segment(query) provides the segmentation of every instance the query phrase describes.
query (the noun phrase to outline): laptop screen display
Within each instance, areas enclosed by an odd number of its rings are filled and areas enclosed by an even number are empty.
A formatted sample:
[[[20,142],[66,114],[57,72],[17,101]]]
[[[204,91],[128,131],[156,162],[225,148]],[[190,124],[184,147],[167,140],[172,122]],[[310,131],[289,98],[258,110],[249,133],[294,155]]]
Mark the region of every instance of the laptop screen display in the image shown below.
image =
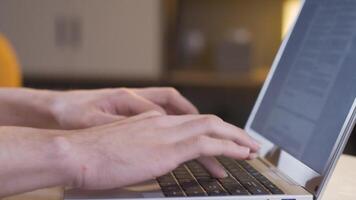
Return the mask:
[[[271,141],[317,172],[323,173],[331,152],[351,106],[356,96],[356,1],[332,0],[311,0],[306,2],[283,53],[260,106],[252,123],[251,128]]]

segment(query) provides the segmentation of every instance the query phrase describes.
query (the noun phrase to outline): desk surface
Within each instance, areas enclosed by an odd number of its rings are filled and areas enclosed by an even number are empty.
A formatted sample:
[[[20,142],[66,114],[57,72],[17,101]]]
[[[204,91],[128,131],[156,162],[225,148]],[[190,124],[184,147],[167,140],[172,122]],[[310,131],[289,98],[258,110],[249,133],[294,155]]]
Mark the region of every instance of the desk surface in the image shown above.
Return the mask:
[[[348,200],[356,200],[356,191],[355,193],[356,185],[356,157],[342,155],[338,163],[334,173],[328,185],[325,193],[322,200],[333,200],[337,199]],[[19,195],[3,199],[4,200],[63,200],[63,188],[51,188],[49,189],[45,189],[39,190],[21,195]]]

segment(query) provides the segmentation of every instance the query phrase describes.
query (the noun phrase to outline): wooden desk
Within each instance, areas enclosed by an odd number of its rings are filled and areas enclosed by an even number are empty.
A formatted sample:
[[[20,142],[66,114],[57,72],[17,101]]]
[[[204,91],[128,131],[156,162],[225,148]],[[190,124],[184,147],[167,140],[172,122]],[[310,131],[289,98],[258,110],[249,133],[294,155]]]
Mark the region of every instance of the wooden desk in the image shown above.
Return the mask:
[[[356,200],[356,157],[349,156],[343,155],[340,159],[337,166],[335,171],[327,187],[327,189],[323,197],[323,200],[333,200],[337,199],[348,200]],[[63,199],[63,188],[51,188],[49,189],[45,189],[39,190],[21,195],[19,195],[3,199],[4,200],[59,200]]]
[[[325,193],[323,197],[323,200],[338,200],[336,199],[345,200],[355,200],[356,198],[356,157],[342,155],[338,163],[330,181],[328,185]]]

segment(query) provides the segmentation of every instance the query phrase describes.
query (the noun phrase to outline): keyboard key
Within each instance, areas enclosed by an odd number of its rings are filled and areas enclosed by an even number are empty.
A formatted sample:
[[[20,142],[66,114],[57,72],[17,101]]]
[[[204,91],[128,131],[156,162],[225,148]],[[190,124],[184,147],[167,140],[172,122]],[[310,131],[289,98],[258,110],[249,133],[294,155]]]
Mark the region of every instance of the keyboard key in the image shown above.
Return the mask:
[[[218,182],[219,181],[214,180],[212,181],[206,182],[202,182],[200,183],[204,189],[208,194],[210,196],[229,195],[228,194],[221,186]]]
[[[181,167],[180,165],[177,169],[173,170],[173,173],[179,184],[183,189],[187,196],[206,196],[206,194],[205,192],[199,184],[189,172],[187,168],[183,165]]]
[[[229,195],[229,193],[223,190],[220,190],[216,189],[218,190],[207,191],[208,195],[211,196],[224,196]]]
[[[254,180],[249,174],[245,173],[232,173],[232,174],[239,182],[243,182],[252,181]]]
[[[238,164],[240,163],[233,161],[235,160],[224,158],[219,159],[219,160],[223,165],[224,167],[228,169],[232,176],[242,184],[244,188],[245,188],[252,194],[269,194],[269,192],[249,174],[248,174],[247,170],[245,170]],[[229,190],[237,189],[237,193],[241,192],[238,190],[242,187],[238,188],[234,188],[230,187]],[[222,185],[226,188],[228,186]]]
[[[173,174],[168,174],[157,178],[157,180],[160,186],[162,187],[177,186],[178,186],[178,184],[172,175]]]
[[[239,161],[238,163],[245,169],[261,183],[273,194],[284,194],[284,192],[280,189],[268,179],[251,166],[251,165],[244,161]]]
[[[225,187],[226,190],[232,195],[249,195],[248,191],[244,188],[242,187]]]
[[[271,192],[273,194],[285,194],[281,189],[277,188],[268,188]]]
[[[179,183],[184,190],[186,190],[192,187],[200,187],[198,183],[199,182],[197,182],[194,180],[186,180],[179,182]]]
[[[159,182],[159,185],[162,187],[179,186],[178,185],[176,182]]]
[[[185,194],[186,192],[187,196],[205,196],[207,195],[204,191],[200,186],[196,186],[194,187],[190,187],[185,189]]]
[[[182,177],[186,176],[191,177],[191,175],[185,167],[180,167],[178,168],[174,170],[173,169],[173,173],[177,179],[178,176],[184,176]]]
[[[175,174],[175,176],[177,179],[178,180],[189,179],[193,179],[193,177],[189,174]]]
[[[221,178],[219,179],[220,183],[225,184],[234,184],[238,182],[235,180],[235,179],[230,176],[229,176],[225,178]]]
[[[163,194],[167,197],[183,197],[186,195],[181,191],[164,191],[163,189]]]
[[[171,186],[169,187],[163,187],[161,188],[162,192],[166,195],[166,194],[169,195],[177,195],[181,194],[184,195],[184,194],[180,187],[178,186]]]
[[[269,194],[269,190],[268,192],[265,188],[263,188],[261,184],[256,181],[252,180],[253,181],[249,181],[241,182],[241,183],[251,194],[258,195]]]
[[[171,173],[168,174],[157,178],[157,180],[160,186],[163,193],[166,197],[180,197],[185,196],[184,193],[176,181]]]
[[[216,180],[212,180],[214,181],[204,182],[200,183],[205,190],[207,191],[211,190],[222,189],[222,188],[218,183]]]
[[[257,184],[260,185],[254,192],[255,193],[266,193],[266,189],[273,194],[284,194],[282,190],[280,189],[265,177],[253,167],[248,163],[245,161],[236,160],[235,162],[231,160],[233,159],[224,158],[223,157],[222,162],[223,162],[230,168],[231,172],[232,175],[241,182],[254,183],[256,178],[258,180]],[[251,186],[247,189],[253,190],[251,189],[256,186]],[[237,163],[237,168],[234,163]]]
[[[258,171],[245,161],[236,161],[232,159],[223,157],[219,157],[218,159],[221,164],[226,168],[229,173],[228,177],[219,179],[212,177],[210,173],[197,161],[190,161],[180,166],[168,174],[158,178],[157,179],[165,196],[170,197],[197,196],[205,196],[242,195],[250,195],[279,194],[283,194],[283,191],[281,190]]]
[[[232,195],[249,195],[249,192],[238,182],[233,178],[229,176],[230,177],[219,179],[219,180],[222,185],[225,189],[226,190]]]
[[[175,182],[175,180],[171,173],[167,174],[157,178],[157,181],[160,182]]]

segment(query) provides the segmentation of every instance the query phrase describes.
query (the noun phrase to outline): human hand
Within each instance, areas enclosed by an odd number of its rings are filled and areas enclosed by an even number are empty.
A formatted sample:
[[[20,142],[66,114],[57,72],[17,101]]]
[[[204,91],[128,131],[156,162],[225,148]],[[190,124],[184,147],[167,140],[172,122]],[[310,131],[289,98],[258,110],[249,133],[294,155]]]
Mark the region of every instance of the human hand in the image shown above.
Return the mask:
[[[53,117],[61,128],[66,129],[75,129],[86,128],[114,122],[120,120],[125,119],[126,117],[135,115],[152,110],[162,113],[177,115],[184,114],[197,114],[198,110],[185,98],[176,90],[172,88],[153,88],[135,89],[120,88],[116,89],[84,90],[77,91],[59,92],[53,93],[53,100],[51,106],[51,113],[53,113]]]
[[[237,159],[246,159],[259,148],[257,143],[252,140],[244,131],[212,115],[192,115],[170,116],[154,112],[149,112],[102,126],[76,131],[57,138],[57,143],[61,150],[59,155],[67,155],[66,163],[71,163],[70,171],[75,175],[72,182],[75,187],[87,189],[107,189],[125,186],[156,178],[171,171],[181,164],[189,160],[203,158],[202,164],[215,176],[220,177],[224,176],[224,169],[211,157],[223,155]]]

